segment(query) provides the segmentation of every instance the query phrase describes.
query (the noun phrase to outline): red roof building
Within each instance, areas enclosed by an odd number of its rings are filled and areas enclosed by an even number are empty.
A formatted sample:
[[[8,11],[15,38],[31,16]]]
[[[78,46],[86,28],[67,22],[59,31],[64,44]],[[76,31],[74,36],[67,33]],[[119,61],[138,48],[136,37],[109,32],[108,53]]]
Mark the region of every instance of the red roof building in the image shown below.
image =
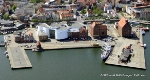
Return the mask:
[[[90,33],[92,36],[92,37],[96,38],[100,38],[107,37],[107,26],[106,25],[101,23],[102,22],[94,22],[90,25],[92,26],[89,26],[89,29],[88,29]]]
[[[132,28],[129,23],[128,20],[126,20],[123,16],[118,23],[117,26],[117,27],[119,34],[123,37],[130,37],[132,29]]]

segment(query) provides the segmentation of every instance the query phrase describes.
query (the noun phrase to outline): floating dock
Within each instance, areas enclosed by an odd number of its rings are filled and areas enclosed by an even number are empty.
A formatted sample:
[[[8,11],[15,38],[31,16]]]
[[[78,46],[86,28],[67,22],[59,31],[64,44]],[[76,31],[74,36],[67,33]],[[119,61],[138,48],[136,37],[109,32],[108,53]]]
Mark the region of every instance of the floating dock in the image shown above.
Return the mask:
[[[27,54],[26,56],[25,50],[19,47],[7,47],[8,54],[9,56],[10,64],[12,69],[26,68],[31,68],[32,66],[29,60]]]

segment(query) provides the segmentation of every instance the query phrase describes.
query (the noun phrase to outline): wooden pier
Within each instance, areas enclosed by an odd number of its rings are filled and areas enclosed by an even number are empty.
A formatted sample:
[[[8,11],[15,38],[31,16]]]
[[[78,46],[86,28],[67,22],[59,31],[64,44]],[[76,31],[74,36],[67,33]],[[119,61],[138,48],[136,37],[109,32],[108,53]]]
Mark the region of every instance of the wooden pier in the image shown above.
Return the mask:
[[[28,57],[25,52],[24,49],[23,49],[19,47],[7,47],[8,54],[9,56],[10,64],[12,69],[25,68],[31,68],[32,66],[28,58]]]

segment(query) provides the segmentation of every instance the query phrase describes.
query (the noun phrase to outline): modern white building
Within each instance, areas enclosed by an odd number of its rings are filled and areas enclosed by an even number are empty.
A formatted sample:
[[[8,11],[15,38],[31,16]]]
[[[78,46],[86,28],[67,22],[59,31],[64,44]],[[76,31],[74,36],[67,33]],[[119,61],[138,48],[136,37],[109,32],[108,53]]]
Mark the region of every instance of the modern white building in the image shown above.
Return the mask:
[[[68,34],[69,26],[67,26],[65,22],[61,22],[63,23],[53,23],[50,25],[51,35],[56,37],[54,38],[57,40],[62,40],[68,38]]]
[[[50,36],[50,27],[49,29],[50,26],[45,23],[40,23],[35,27],[39,28],[37,30],[37,35],[39,31],[42,31],[48,35],[49,38]]]
[[[56,40],[60,40],[68,38],[68,28],[64,27],[59,27],[61,28],[55,29],[55,38]]]

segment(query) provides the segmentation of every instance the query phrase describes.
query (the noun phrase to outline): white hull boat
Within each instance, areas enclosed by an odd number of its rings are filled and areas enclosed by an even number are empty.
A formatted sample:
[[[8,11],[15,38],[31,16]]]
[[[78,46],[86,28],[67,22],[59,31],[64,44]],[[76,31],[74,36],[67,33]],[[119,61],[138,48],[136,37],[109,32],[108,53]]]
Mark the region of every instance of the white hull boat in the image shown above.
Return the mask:
[[[102,60],[105,61],[108,57],[112,50],[111,45],[110,45],[106,43],[105,43],[103,47],[102,48],[103,53],[101,55]]]
[[[7,52],[6,50],[4,53],[5,55],[9,53]]]
[[[6,55],[7,59],[9,57],[7,53]]]
[[[143,29],[142,31],[142,35],[145,35],[145,31]]]

